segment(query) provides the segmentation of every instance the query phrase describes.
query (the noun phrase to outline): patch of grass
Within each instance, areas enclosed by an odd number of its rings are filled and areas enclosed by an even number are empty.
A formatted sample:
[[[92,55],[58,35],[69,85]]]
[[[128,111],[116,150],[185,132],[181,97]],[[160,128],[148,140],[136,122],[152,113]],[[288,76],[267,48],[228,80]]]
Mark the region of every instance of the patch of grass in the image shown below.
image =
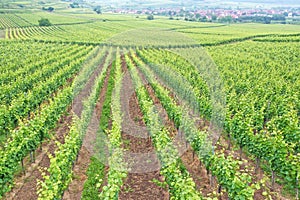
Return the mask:
[[[155,183],[156,185],[164,189],[167,189],[168,188],[168,184],[166,182],[162,182],[156,179],[152,179],[151,182]]]
[[[125,185],[123,190],[125,193],[134,192],[134,190],[129,186],[126,187]]]
[[[130,144],[130,140],[128,139],[124,140],[122,140],[124,144],[125,145],[129,145]]]
[[[84,187],[82,195],[82,199],[90,200],[91,199],[99,199],[98,194],[99,196],[99,189],[101,185],[99,185],[103,180],[104,175],[105,177],[105,165],[96,158],[95,157],[91,157],[91,162],[89,167],[87,171],[88,178],[84,184]]]

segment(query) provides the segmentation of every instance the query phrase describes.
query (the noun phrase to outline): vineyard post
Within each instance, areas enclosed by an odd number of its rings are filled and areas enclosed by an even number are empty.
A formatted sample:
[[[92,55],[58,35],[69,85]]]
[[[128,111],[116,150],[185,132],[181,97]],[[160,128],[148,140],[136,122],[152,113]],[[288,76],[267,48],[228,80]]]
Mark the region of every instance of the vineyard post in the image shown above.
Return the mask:
[[[30,152],[30,161],[32,164],[34,159],[33,158],[33,154],[31,150]]]
[[[193,151],[193,160],[194,162],[195,152],[195,151]]]
[[[239,158],[241,162],[242,160],[242,155],[243,151],[242,150],[243,146],[241,144],[240,146],[240,154]]]
[[[33,161],[34,163],[36,159],[36,155],[34,150],[33,152]]]
[[[222,188],[222,186],[220,184],[218,188],[218,193],[221,194]]]
[[[214,178],[213,174],[210,174],[210,186],[213,187],[214,186],[213,183]]]
[[[24,165],[24,160],[22,158],[21,162],[22,170],[25,176],[26,173]]]
[[[275,173],[273,169],[272,170],[272,191],[276,190],[275,189]]]
[[[42,130],[41,135],[40,146],[40,150],[42,150],[42,143],[44,139],[44,132]]]
[[[255,173],[259,172],[258,171],[259,165],[260,165],[260,161],[259,157],[256,157],[256,164]]]
[[[296,200],[299,200],[299,171],[297,171],[296,178]]]
[[[230,150],[231,146],[230,138],[230,134],[229,133],[227,134],[228,138],[228,145],[227,150]]]

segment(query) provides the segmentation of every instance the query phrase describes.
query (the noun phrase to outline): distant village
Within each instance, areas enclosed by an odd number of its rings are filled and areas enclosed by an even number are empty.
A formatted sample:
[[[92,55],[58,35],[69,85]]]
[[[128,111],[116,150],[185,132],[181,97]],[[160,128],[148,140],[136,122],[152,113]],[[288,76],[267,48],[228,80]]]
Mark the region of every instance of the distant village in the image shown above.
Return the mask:
[[[123,6],[119,7],[114,5],[106,5],[105,7],[97,6],[92,8],[96,13],[100,14],[104,12],[123,14],[132,14],[137,16],[135,17],[140,17],[140,15],[147,15],[148,20],[154,20],[156,16],[167,16],[171,20],[179,20],[207,22],[235,23],[252,22],[270,24],[270,23],[293,24],[300,24],[300,7],[286,7],[266,8],[258,6],[251,8],[224,8],[212,7],[194,8],[194,9],[182,7],[174,8],[146,8],[142,9]],[[84,5],[85,0],[61,0],[68,2],[74,2],[69,5],[73,8],[80,7],[86,7]]]
[[[172,9],[145,9],[141,10],[127,9],[115,9],[110,12],[119,13],[134,14],[138,15],[142,14],[151,15],[167,16],[171,19],[179,20],[182,19],[189,21],[214,22],[250,22],[273,23],[291,23],[300,24],[300,8],[284,8],[264,9],[260,8],[246,9],[203,9],[187,10],[183,7],[184,8]]]

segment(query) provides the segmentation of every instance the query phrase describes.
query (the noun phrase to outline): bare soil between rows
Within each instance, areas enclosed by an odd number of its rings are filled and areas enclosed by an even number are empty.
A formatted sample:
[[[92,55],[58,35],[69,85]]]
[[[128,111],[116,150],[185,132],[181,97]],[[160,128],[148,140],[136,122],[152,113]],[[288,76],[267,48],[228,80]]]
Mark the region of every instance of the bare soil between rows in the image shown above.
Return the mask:
[[[122,68],[125,75],[123,79],[123,83],[121,93],[121,104],[124,115],[123,120],[122,129],[127,130],[122,132],[122,141],[123,143],[122,148],[126,149],[125,159],[132,169],[128,174],[126,178],[119,194],[119,200],[138,200],[143,199],[147,200],[158,199],[169,199],[169,194],[167,188],[160,187],[155,181],[164,182],[164,177],[160,175],[159,166],[159,162],[154,149],[151,138],[149,136],[143,119],[143,115],[138,103],[138,99],[134,90],[133,84],[126,66],[124,56],[122,56]],[[152,166],[153,170],[148,171]]]

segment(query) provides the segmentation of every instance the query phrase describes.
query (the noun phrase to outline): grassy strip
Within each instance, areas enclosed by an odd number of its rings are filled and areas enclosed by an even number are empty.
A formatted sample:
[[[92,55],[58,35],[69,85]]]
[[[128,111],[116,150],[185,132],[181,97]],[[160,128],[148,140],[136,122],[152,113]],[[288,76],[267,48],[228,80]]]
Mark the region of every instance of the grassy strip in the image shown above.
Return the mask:
[[[105,166],[103,162],[100,161],[97,155],[91,157],[91,160],[90,165],[88,169],[88,178],[84,184],[84,187],[82,195],[82,199],[88,199],[86,200],[93,199],[99,199],[99,190],[101,186],[103,179],[104,175],[105,177],[104,170]],[[110,76],[108,82],[107,89],[103,106],[100,120],[99,125],[98,135],[102,135],[108,127],[108,125],[110,118],[111,109],[110,107],[114,82],[115,66],[115,62],[112,62],[112,67],[110,72]],[[97,149],[103,149],[103,144],[98,144],[101,142],[97,142]],[[99,141],[104,141],[101,139],[99,139]],[[96,154],[100,153],[96,152]]]
[[[111,130],[108,131],[109,145],[108,144],[109,151],[111,155],[108,159],[110,168],[108,174],[107,185],[103,187],[102,191],[99,196],[100,199],[110,200],[113,199],[117,200],[120,189],[123,184],[123,180],[127,175],[126,164],[123,159],[124,155],[123,156],[123,151],[121,147],[122,141],[121,137],[122,121],[121,100],[120,96],[122,84],[122,75],[121,62],[120,57],[119,48],[117,48],[116,59],[115,63],[116,67],[115,80],[114,85],[114,89],[112,95],[111,107],[112,115],[112,125]]]

